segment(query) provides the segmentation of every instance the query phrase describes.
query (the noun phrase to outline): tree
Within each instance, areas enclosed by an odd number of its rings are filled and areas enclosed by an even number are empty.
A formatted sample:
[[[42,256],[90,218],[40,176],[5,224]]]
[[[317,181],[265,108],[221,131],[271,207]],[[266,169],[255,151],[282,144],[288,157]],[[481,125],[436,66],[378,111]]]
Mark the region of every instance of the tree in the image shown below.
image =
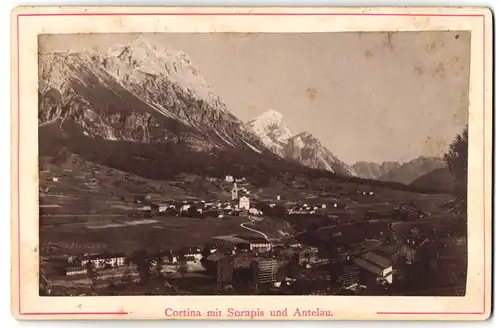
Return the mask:
[[[468,160],[468,126],[466,126],[461,134],[457,135],[455,139],[451,144],[449,148],[448,153],[445,154],[444,158],[447,164],[449,170],[451,174],[455,177],[457,185],[456,186],[457,196],[461,197],[465,202],[467,194],[467,182]]]
[[[145,284],[149,281],[151,273],[151,262],[147,255],[146,251],[144,250],[138,250],[133,254],[132,258],[132,262],[136,265],[140,280],[140,282]]]
[[[184,256],[181,256],[178,262],[177,267],[177,273],[181,275],[182,278],[185,278],[184,277],[188,271],[187,261],[186,260]]]
[[[132,282],[133,280],[132,274],[130,270],[130,269],[127,268],[123,274],[121,278],[121,280],[123,284],[128,284]]]
[[[204,248],[202,252],[202,254],[203,258],[204,258],[208,257],[211,253],[211,246],[207,243],[205,243]]]
[[[93,292],[96,285],[98,277],[98,274],[95,266],[93,262],[89,259],[86,264],[87,274],[87,275],[91,280],[92,282],[91,289]]]
[[[155,259],[155,270],[156,276],[162,278],[163,276],[162,271],[163,267],[163,263],[162,259],[160,255],[157,255]]]

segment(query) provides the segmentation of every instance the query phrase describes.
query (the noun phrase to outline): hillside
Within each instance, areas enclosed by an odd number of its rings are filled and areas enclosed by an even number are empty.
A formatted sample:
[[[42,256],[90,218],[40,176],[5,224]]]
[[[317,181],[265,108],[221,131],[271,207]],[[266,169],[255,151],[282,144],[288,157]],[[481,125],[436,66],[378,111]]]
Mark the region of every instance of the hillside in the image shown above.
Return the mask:
[[[410,184],[411,187],[418,188],[432,189],[445,192],[453,192],[455,183],[455,179],[451,173],[449,172],[448,168],[441,168],[432,171],[418,178]]]

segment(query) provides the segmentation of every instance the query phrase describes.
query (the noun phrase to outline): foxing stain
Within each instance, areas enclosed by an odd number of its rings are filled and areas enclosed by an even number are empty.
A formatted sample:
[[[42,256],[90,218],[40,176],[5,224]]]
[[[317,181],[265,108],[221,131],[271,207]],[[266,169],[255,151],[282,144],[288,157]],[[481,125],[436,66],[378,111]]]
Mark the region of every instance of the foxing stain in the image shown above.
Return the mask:
[[[418,66],[415,66],[414,69],[415,73],[420,76],[422,76],[424,73],[422,68]]]
[[[315,87],[311,87],[307,89],[306,88],[306,92],[308,96],[311,101],[315,99],[317,94],[317,91]]]

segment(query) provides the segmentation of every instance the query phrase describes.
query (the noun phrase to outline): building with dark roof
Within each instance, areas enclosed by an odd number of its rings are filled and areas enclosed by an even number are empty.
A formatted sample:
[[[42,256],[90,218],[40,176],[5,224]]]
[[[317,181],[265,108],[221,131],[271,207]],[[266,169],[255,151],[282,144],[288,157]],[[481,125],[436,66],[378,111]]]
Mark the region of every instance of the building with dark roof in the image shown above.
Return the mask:
[[[356,263],[363,271],[363,276],[366,284],[373,284],[384,280],[388,283],[392,285],[393,279],[392,273],[393,269],[391,261],[383,257],[372,252],[367,253],[362,255],[358,258],[354,259],[354,263]]]

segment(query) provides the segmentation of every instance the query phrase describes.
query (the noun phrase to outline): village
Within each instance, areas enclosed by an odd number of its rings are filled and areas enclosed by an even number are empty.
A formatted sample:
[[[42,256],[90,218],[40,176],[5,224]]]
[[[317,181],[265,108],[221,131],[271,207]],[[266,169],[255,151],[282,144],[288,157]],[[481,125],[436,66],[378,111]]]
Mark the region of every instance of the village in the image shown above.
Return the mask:
[[[87,294],[107,294],[110,289],[145,284],[153,280],[161,280],[163,286],[157,293],[172,293],[217,294],[224,293],[247,294],[351,294],[386,295],[417,286],[416,280],[424,281],[422,271],[437,272],[440,263],[430,260],[438,257],[427,254],[434,241],[414,227],[403,233],[394,228],[394,223],[406,222],[408,217],[421,220],[430,214],[421,212],[401,214],[402,206],[398,205],[388,214],[370,210],[364,211],[359,220],[339,221],[338,216],[330,214],[346,212],[350,205],[345,202],[309,202],[284,201],[282,195],[275,195],[274,199],[256,200],[249,189],[244,177],[238,179],[228,174],[222,182],[230,195],[231,200],[201,199],[158,201],[148,195],[135,196],[132,201],[139,206],[128,214],[147,224],[149,219],[159,220],[172,217],[197,219],[212,218],[220,220],[233,220],[237,217],[248,218],[249,222],[240,224],[240,233],[209,237],[203,244],[191,245],[186,237],[187,244],[177,249],[140,249],[127,253],[104,252],[73,255],[58,254],[46,257],[42,264],[40,291],[42,295],[57,294],[60,289],[72,290],[76,295]],[[282,229],[267,230],[260,227],[267,217],[279,217],[288,227],[290,222],[309,222],[307,226],[292,233]],[[355,191],[359,197],[375,197],[375,191]],[[176,281],[187,280],[192,282],[192,286],[175,287]],[[318,220],[322,222],[314,230],[307,227]],[[205,281],[205,287],[196,287],[198,281]],[[363,223],[369,226],[358,226]]]

